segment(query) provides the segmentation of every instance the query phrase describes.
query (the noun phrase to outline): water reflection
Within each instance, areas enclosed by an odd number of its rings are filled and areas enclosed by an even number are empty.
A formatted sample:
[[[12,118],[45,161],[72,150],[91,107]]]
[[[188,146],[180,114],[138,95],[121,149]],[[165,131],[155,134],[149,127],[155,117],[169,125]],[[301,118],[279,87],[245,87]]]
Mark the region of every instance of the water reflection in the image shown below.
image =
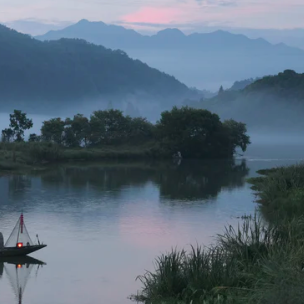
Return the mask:
[[[231,189],[244,186],[244,179],[249,171],[245,160],[239,161],[230,160],[220,161],[208,161],[184,161],[180,165],[169,162],[145,163],[103,163],[88,165],[84,165],[78,164],[53,167],[45,171],[36,174],[41,180],[41,184],[45,187],[53,187],[57,189],[76,189],[86,191],[108,192],[111,197],[119,196],[121,191],[129,187],[141,187],[151,182],[159,191],[161,197],[173,200],[201,200],[215,198],[223,188]],[[18,185],[18,191],[25,190],[31,185],[25,181],[16,183],[10,185],[10,187]]]
[[[8,187],[10,196],[13,198],[22,198],[26,191],[31,188],[31,178],[25,175],[11,175],[9,178],[8,183]]]
[[[241,161],[238,163],[232,160],[218,161],[194,162],[183,162],[179,167],[167,166],[160,170],[158,172],[156,181],[160,188],[160,192],[162,196],[171,200],[180,200],[185,201],[204,200],[216,198],[220,191],[225,188],[229,188],[229,189],[241,187],[244,185],[244,177],[248,174],[249,170],[245,161]]]
[[[23,297],[24,291],[30,275],[33,269],[36,268],[36,276],[38,271],[41,266],[46,265],[45,263],[39,260],[29,257],[14,257],[10,258],[0,258],[0,279],[3,275],[3,270],[5,270],[6,275],[12,287],[14,293],[16,297],[16,301],[18,304],[22,304]]]

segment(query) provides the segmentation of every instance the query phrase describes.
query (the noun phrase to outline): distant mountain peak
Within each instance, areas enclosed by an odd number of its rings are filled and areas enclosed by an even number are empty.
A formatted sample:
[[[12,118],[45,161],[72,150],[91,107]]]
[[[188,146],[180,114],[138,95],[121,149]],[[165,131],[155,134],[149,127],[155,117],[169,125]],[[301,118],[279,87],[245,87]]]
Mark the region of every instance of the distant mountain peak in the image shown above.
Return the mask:
[[[169,36],[182,37],[186,35],[183,32],[176,28],[168,28],[160,31],[155,35],[160,36]]]
[[[82,19],[76,23],[80,24],[83,24],[90,23],[87,19]]]
[[[76,25],[83,25],[81,26],[88,25],[96,24],[101,25],[107,25],[104,22],[100,21],[90,21],[86,19],[81,19],[80,21],[75,24]]]

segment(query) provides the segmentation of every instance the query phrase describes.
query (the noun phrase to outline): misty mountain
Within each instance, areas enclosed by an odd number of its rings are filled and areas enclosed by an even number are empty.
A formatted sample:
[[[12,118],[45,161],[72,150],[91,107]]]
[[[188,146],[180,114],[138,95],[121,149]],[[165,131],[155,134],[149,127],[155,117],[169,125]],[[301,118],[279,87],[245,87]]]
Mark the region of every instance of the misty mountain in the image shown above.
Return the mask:
[[[197,107],[207,109],[218,114],[223,120],[232,118],[246,123],[251,131],[256,130],[283,132],[295,131],[302,132],[304,125],[303,115],[304,107],[304,74],[299,74],[291,70],[287,70],[274,76],[267,76],[255,81],[247,86],[242,90],[227,90],[210,99],[200,101],[196,103]]]
[[[299,28],[291,29],[245,29],[239,28],[228,30],[232,32],[232,33],[243,34],[253,39],[259,38],[263,38],[270,42],[274,44],[284,43],[290,46],[304,49],[304,29]]]
[[[220,30],[210,33],[194,34],[186,35],[178,29],[165,29],[152,36],[144,36],[133,30],[126,29],[122,26],[108,25],[102,22],[90,22],[85,19],[60,31],[51,31],[44,35],[35,37],[40,40],[56,40],[62,38],[80,38],[113,49],[121,49],[127,52],[132,58],[136,58],[152,66],[176,77],[189,86],[194,86],[200,89],[218,90],[221,84],[226,88],[231,86],[236,79],[247,79],[251,77],[259,77],[276,74],[285,69],[292,69],[298,72],[304,72],[304,51],[281,44],[274,45],[263,39],[250,39],[244,35],[234,34]]]
[[[255,39],[262,38],[273,44],[278,44],[283,43],[289,46],[304,49],[304,28],[281,29],[277,29],[273,28],[272,29],[262,28],[257,29],[253,28],[230,27],[222,26],[207,26],[203,25],[203,26],[196,25],[196,26],[186,28],[184,33],[191,33],[195,31],[202,33],[210,33],[219,30],[223,30],[235,34],[241,34],[246,36],[251,39]]]
[[[28,109],[44,113],[59,111],[64,108],[93,106],[90,110],[106,107],[110,101],[114,107],[124,102],[136,101],[139,107],[145,104],[153,108],[161,107],[168,108],[189,96],[198,94],[171,76],[152,68],[138,60],[130,59],[127,54],[121,51],[113,51],[100,46],[93,45],[83,40],[64,39],[48,42],[42,42],[0,25],[0,111],[17,107],[25,111]]]
[[[254,78],[256,79],[250,78],[248,79],[247,79],[239,81],[235,81],[231,88],[229,90],[237,91],[245,89],[245,88],[260,78]]]
[[[71,24],[70,22],[47,22],[42,20],[32,19],[21,19],[19,20],[18,20],[7,22],[4,25],[17,31],[23,33],[33,35],[33,36],[38,35],[42,35],[50,31],[51,30],[58,30],[62,29]]]

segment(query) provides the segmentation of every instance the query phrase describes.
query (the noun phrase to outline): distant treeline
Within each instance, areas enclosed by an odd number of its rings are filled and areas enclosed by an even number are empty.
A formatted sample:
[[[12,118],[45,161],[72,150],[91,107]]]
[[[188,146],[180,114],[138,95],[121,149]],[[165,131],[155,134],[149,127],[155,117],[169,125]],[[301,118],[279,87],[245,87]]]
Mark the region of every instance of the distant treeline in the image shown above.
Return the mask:
[[[141,117],[134,118],[124,115],[122,111],[112,109],[103,111],[96,111],[88,118],[80,114],[68,119],[54,118],[43,122],[41,129],[41,134],[30,134],[28,142],[44,143],[48,142],[68,149],[75,148],[102,148],[106,146],[118,147],[122,145],[138,146],[147,143],[153,143],[153,149],[157,150],[159,156],[167,157],[179,151],[184,158],[223,158],[232,157],[237,147],[245,151],[250,141],[245,124],[231,120],[221,122],[219,116],[206,110],[185,107],[179,108],[175,107],[170,111],[163,112],[159,121],[155,125]],[[24,131],[31,128],[33,124],[31,120],[27,118],[26,114],[16,109],[10,116],[10,127],[2,131],[2,142],[24,142]]]
[[[304,74],[299,74],[292,70],[287,70],[274,76],[267,76],[256,80],[250,84],[250,80],[246,80],[240,84],[238,84],[234,87],[239,87],[239,90],[227,89],[229,90],[220,89],[217,96],[209,99],[203,99],[186,103],[192,107],[206,109],[217,114],[224,120],[230,118],[244,122],[250,130],[268,130],[276,132],[296,131],[300,132],[304,125],[303,120],[301,116],[304,109]],[[248,85],[242,88],[247,82]]]

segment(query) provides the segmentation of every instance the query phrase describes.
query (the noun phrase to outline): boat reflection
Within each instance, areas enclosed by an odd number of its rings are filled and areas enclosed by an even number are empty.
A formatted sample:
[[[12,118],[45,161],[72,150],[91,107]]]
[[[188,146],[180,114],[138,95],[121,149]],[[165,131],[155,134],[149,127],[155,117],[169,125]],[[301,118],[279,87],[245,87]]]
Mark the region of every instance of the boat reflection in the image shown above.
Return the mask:
[[[39,268],[46,264],[46,263],[28,256],[22,257],[0,257],[0,279],[3,275],[5,273],[10,282],[17,300],[17,304],[22,304],[23,296],[25,288],[31,273],[34,268],[36,268],[36,275],[37,275]]]

